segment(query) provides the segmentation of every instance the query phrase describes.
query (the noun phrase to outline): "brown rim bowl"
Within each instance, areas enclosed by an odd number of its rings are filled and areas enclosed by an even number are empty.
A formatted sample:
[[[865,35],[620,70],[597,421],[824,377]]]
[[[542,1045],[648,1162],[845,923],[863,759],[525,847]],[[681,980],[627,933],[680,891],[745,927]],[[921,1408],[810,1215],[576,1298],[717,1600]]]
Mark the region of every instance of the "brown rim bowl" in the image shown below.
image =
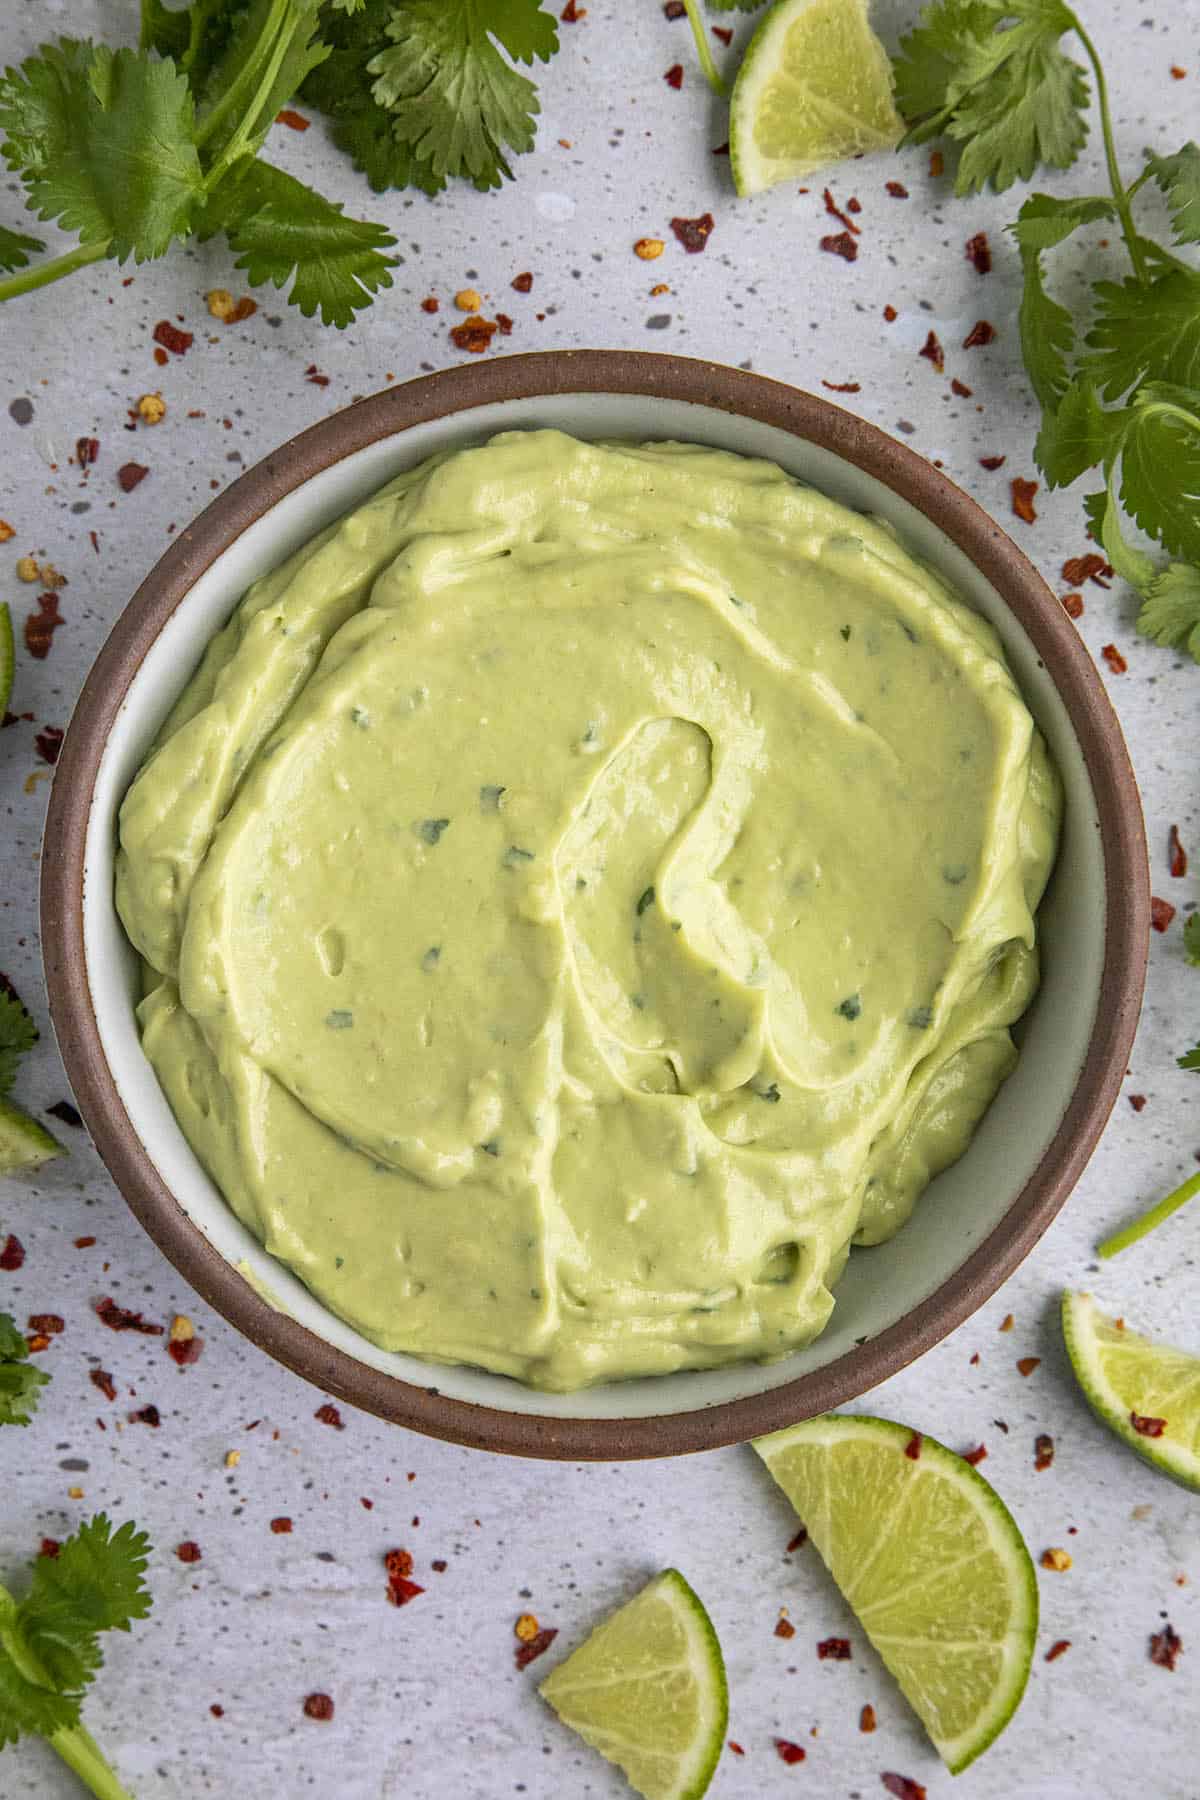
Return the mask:
[[[435,1437],[503,1452],[568,1460],[633,1458],[696,1451],[736,1442],[835,1407],[867,1391],[937,1343],[986,1301],[1035,1245],[1077,1181],[1118,1094],[1139,1012],[1148,944],[1149,890],[1142,813],[1125,746],[1101,681],[1069,618],[1020,550],[972,500],[912,450],[830,403],[757,375],[674,356],[583,350],[518,356],[455,368],[384,391],[305,430],[240,478],[177,537],[121,614],[83,687],[57,766],[45,837],[41,914],[51,1011],[67,1072],[97,1148],[136,1217],[193,1288],[257,1345],[329,1394]],[[240,1226],[187,1148],[136,1040],[132,963],[112,903],[115,808],[172,700],[248,583],[402,469],[443,448],[531,425],[554,425],[585,437],[678,438],[768,457],[851,507],[889,518],[906,542],[994,623],[1063,777],[1067,800],[1062,851],[1041,916],[1044,986],[1020,1029],[1022,1056],[961,1161],[932,1184],[909,1223],[888,1245],[852,1254],[829,1328],[816,1344],[782,1361],[616,1383],[570,1395],[544,1394],[479,1369],[435,1365],[379,1351],[324,1307]]]

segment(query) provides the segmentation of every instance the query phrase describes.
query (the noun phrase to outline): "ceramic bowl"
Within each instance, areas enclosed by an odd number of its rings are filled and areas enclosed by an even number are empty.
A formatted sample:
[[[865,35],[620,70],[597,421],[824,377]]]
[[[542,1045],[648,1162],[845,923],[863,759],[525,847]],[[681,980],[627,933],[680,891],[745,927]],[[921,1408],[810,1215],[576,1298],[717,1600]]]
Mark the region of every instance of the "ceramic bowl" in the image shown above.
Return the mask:
[[[494,359],[414,380],[349,407],[292,439],[239,479],[178,536],[123,611],[85,684],[61,751],[46,828],[41,920],[52,1015],[67,1072],[97,1147],[136,1217],[191,1285],[255,1343],[331,1395],[424,1433],[497,1451],[571,1460],[632,1458],[694,1451],[742,1440],[858,1397],[938,1342],[988,1298],[1034,1246],[1076,1183],[1120,1090],[1140,1006],[1148,941],[1149,891],[1142,815],[1127,752],[1100,679],[1070,620],[1020,550],[972,500],[912,450],[828,402],[756,375],[674,356],[582,350]],[[1020,1028],[1021,1056],[963,1158],[930,1186],[909,1223],[885,1246],[852,1253],[830,1325],[813,1345],[780,1361],[609,1384],[571,1395],[541,1393],[474,1367],[446,1367],[378,1349],[326,1308],[240,1225],[187,1146],[140,1048],[134,1013],[134,964],[112,902],[117,807],[155,732],[207,644],[250,583],[397,473],[431,455],[512,427],[555,426],[586,438],[681,439],[769,458],[850,507],[882,516],[994,626],[1066,784],[1062,853],[1041,912],[1044,985]]]

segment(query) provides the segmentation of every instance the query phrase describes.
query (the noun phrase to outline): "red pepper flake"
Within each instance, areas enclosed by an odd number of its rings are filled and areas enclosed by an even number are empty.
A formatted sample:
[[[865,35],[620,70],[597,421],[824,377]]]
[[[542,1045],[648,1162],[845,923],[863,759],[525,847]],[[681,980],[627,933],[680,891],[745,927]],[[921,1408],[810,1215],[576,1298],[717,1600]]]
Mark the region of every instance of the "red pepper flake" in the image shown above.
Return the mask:
[[[319,370],[316,364],[306,366],[305,380],[311,384],[324,388],[330,384],[330,377]]]
[[[528,294],[532,288],[534,278],[532,272],[524,271],[516,275],[510,284],[513,290],[523,294]]]
[[[1130,1412],[1130,1422],[1135,1432],[1145,1437],[1152,1438],[1160,1438],[1165,1432],[1167,1423],[1165,1419],[1151,1416],[1139,1415],[1135,1412]]]
[[[1008,1313],[1004,1318],[998,1328],[1000,1332],[1010,1332],[1014,1327],[1015,1321],[1013,1313]]]
[[[93,1247],[97,1241],[94,1235],[84,1235],[73,1240],[74,1248],[83,1249]],[[47,1110],[60,1118],[64,1115],[58,1109],[67,1107],[68,1103],[62,1102]],[[69,1110],[74,1112],[74,1107]]]
[[[167,1351],[180,1368],[189,1366],[198,1361],[203,1349],[203,1339],[196,1334],[190,1337],[179,1339],[173,1338],[168,1341]]]
[[[714,26],[712,28],[713,35],[720,40],[722,44],[728,47],[732,40],[733,33],[732,29]]]
[[[834,383],[822,378],[822,384],[827,390],[842,393],[856,393],[861,391],[861,384],[856,381],[850,381],[839,383]]]
[[[12,1233],[6,1237],[3,1247],[0,1251],[0,1270],[13,1273],[21,1268],[25,1259],[25,1250],[19,1239]]]
[[[745,1752],[743,1746],[735,1740],[731,1739],[727,1741],[727,1746],[732,1754],[739,1756],[744,1756]]]
[[[270,1524],[270,1531],[277,1535],[287,1535],[292,1533],[293,1527],[293,1520],[287,1516],[279,1516],[271,1519]]]
[[[670,228],[687,254],[697,254],[704,250],[715,223],[713,216],[709,211],[696,218],[675,217],[670,220]]]
[[[94,1368],[89,1371],[89,1379],[96,1388],[101,1391],[110,1402],[115,1401],[116,1397],[116,1387],[110,1372],[100,1368]]]
[[[1178,81],[1185,79],[1187,75],[1187,71],[1185,67],[1178,65],[1171,65],[1169,71],[1172,78]]]
[[[194,342],[194,334],[180,329],[166,320],[160,320],[154,328],[152,335],[154,341],[165,349],[179,356],[184,355]]]
[[[450,329],[450,338],[458,349],[474,354],[482,354],[489,348],[491,340],[498,328],[497,322],[488,320],[477,314],[472,314]]]
[[[219,1719],[224,1716],[224,1708],[218,1703],[212,1703],[209,1709],[212,1716]]]
[[[522,1670],[539,1657],[549,1648],[558,1634],[557,1628],[545,1627],[539,1629],[535,1636],[527,1642],[519,1643],[514,1650],[514,1661],[517,1669]]]
[[[883,311],[883,316],[886,322],[893,322],[898,316],[897,309],[889,303],[884,306]]]
[[[406,1605],[426,1590],[400,1573],[389,1577],[387,1596],[390,1603],[398,1607]]]
[[[806,1528],[801,1527],[787,1544],[785,1554],[792,1554],[805,1544],[808,1536]]]
[[[1006,457],[1003,453],[979,458],[979,465],[990,472],[994,472],[1004,465]]]
[[[1147,1097],[1143,1094],[1134,1093],[1128,1096],[1129,1102],[1135,1113],[1139,1113],[1143,1110],[1147,1103]]]
[[[686,6],[683,0],[666,0],[663,9],[664,17],[671,22],[686,16]]]
[[[858,246],[853,234],[848,230],[838,234],[822,237],[819,241],[819,247],[821,251],[839,256],[850,263],[856,261],[858,253]]]
[[[951,389],[954,394],[959,397],[972,397],[973,391],[971,388],[957,378],[952,378],[951,383]]]
[[[1061,1639],[1055,1641],[1047,1651],[1044,1659],[1047,1663],[1055,1661],[1067,1652],[1071,1647],[1071,1640]]]
[[[817,1655],[820,1660],[831,1660],[842,1661],[851,1659],[851,1644],[849,1638],[831,1637],[817,1643]]]
[[[782,1761],[789,1766],[799,1764],[806,1760],[806,1750],[801,1746],[793,1741],[781,1738],[774,1738],[777,1753]]]
[[[443,1559],[436,1559],[431,1562],[431,1569],[439,1574],[445,1572],[448,1567],[447,1561]]]
[[[920,357],[929,360],[939,374],[944,371],[944,351],[935,333],[930,329],[924,346],[918,353]]]
[[[1018,1370],[1023,1377],[1029,1377],[1040,1364],[1041,1358],[1032,1356],[1026,1356],[1018,1360],[1016,1365]]]
[[[1026,523],[1036,522],[1037,515],[1033,502],[1039,486],[1037,482],[1021,477],[1013,477],[1011,483],[1012,509],[1014,514]]]
[[[424,312],[431,315],[435,314],[439,311],[440,303],[437,297],[431,295],[426,297],[420,302],[421,308]]]
[[[390,1577],[406,1577],[411,1574],[413,1567],[413,1559],[411,1554],[408,1550],[401,1548],[395,1548],[385,1552],[384,1559],[385,1569]]]
[[[114,1331],[131,1330],[144,1335],[164,1335],[164,1326],[146,1321],[141,1313],[119,1307],[109,1296],[94,1302],[93,1309],[104,1324]]]
[[[1048,1434],[1042,1433],[1035,1438],[1035,1470],[1040,1472],[1050,1467],[1054,1461],[1055,1445],[1053,1437]]]
[[[982,1460],[986,1459],[988,1453],[985,1445],[981,1443],[974,1448],[963,1454],[963,1460],[973,1466],[977,1466]]]
[[[314,1412],[314,1418],[321,1422],[340,1430],[344,1429],[344,1424],[337,1406],[326,1401]]]
[[[65,1328],[65,1320],[59,1315],[47,1313],[31,1315],[28,1320],[27,1329],[40,1335],[52,1336],[61,1334]]]
[[[910,1778],[891,1772],[886,1772],[881,1775],[882,1786],[897,1800],[927,1800],[926,1788]]]
[[[877,1727],[877,1719],[875,1709],[870,1703],[865,1703],[861,1709],[859,1727],[861,1733],[873,1733]]]
[[[974,325],[963,341],[962,349],[967,349],[986,346],[992,343],[997,335],[994,327],[988,320],[979,320]]]
[[[360,1503],[365,1510],[373,1510],[374,1501],[366,1497],[360,1497]]]
[[[51,1339],[48,1335],[37,1333],[27,1337],[26,1342],[28,1351],[32,1354],[37,1354],[47,1349],[51,1343]]]
[[[939,149],[935,149],[930,153],[929,164],[929,175],[935,179],[940,178],[944,171],[944,155]]]
[[[117,470],[117,482],[124,493],[132,492],[148,474],[149,470],[146,466],[140,465],[135,462],[127,462]]]
[[[1090,580],[1103,589],[1107,589],[1114,573],[1113,568],[1101,554],[1090,552],[1079,557],[1068,559],[1062,564],[1061,577],[1069,587],[1078,587]]]
[[[1168,858],[1169,874],[1174,878],[1183,878],[1188,873],[1188,856],[1181,842],[1177,825],[1173,824],[1169,827],[1168,842]]]
[[[39,1555],[54,1560],[58,1559],[61,1548],[61,1541],[48,1537],[43,1537],[40,1542]]]
[[[972,1354],[969,1360],[970,1366],[976,1366],[981,1362],[979,1351]]]
[[[158,1428],[162,1422],[159,1410],[155,1405],[151,1404],[137,1411],[132,1412],[128,1415],[130,1422],[139,1422],[153,1428]]]
[[[1076,619],[1082,615],[1085,609],[1083,596],[1077,592],[1072,592],[1061,597],[1061,603],[1064,609],[1071,618]]]
[[[560,16],[560,20],[565,23],[578,23],[587,15],[587,8],[577,6],[577,0],[568,0]]]
[[[992,257],[986,232],[981,231],[968,239],[965,245],[965,256],[979,274],[984,275],[992,270]]]
[[[919,1460],[921,1453],[923,1440],[921,1433],[913,1432],[905,1448],[905,1455],[911,1460]]]
[[[153,358],[157,366],[163,367],[167,365],[169,361],[168,353],[160,346],[155,346],[153,353]]]
[[[909,191],[900,181],[889,179],[885,184],[885,190],[889,196],[898,199],[909,198]]]
[[[202,1560],[202,1549],[195,1540],[186,1540],[176,1545],[175,1552],[177,1559],[186,1564],[194,1564]]]
[[[24,626],[24,636],[26,645],[30,653],[35,659],[44,660],[49,652],[54,632],[64,621],[58,611],[58,594],[52,590],[37,596],[37,612],[27,615]]]
[[[836,204],[830,188],[826,187],[823,191],[823,201],[825,212],[834,217],[848,230],[855,235],[861,235],[861,228],[854,223],[852,218],[848,217],[846,212],[842,211]],[[851,205],[850,211],[857,210]]]
[[[796,1634],[796,1629],[787,1617],[780,1616],[774,1628],[774,1636],[783,1639],[792,1639]]]
[[[683,82],[684,71],[682,63],[676,63],[666,71],[663,78],[668,86],[675,90],[681,89]]]
[[[511,317],[501,312],[497,312],[496,317],[496,322],[501,335],[511,335],[513,328],[513,321]]]
[[[1176,914],[1176,909],[1174,905],[1156,896],[1151,897],[1151,924],[1153,929],[1161,933],[1165,933]]]
[[[275,122],[281,123],[294,130],[300,132],[307,131],[311,122],[308,118],[291,108],[280,109],[275,118]]]
[[[1115,674],[1121,674],[1127,671],[1128,665],[1126,660],[1115,644],[1109,644],[1102,647],[1101,654],[1111,671]]]
[[[328,1694],[315,1692],[308,1695],[303,1702],[303,1711],[306,1717],[326,1723],[334,1717],[334,1702]]]
[[[1168,1621],[1162,1631],[1151,1635],[1149,1641],[1149,1656],[1152,1663],[1173,1672],[1176,1667],[1177,1660],[1183,1649],[1182,1640]]]
[[[856,196],[851,196],[847,202],[847,211],[852,214],[857,215],[862,212],[862,208],[861,203]]]
[[[95,437],[80,437],[76,443],[76,461],[81,468],[85,469],[97,461],[100,448],[100,440]]]

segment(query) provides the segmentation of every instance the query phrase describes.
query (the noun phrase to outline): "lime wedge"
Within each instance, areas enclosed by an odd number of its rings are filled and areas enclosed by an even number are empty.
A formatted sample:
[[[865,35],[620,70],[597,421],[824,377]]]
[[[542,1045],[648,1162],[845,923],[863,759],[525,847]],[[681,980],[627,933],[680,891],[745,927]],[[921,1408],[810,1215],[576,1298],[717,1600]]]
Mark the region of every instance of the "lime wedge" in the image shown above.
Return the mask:
[[[888,55],[869,24],[867,0],[779,0],[762,22],[748,46],[731,95],[730,150],[733,179],[739,195],[749,196],[785,180],[800,179],[822,166],[857,154],[895,147],[905,128],[893,102],[893,75]]]
[[[0,1175],[35,1169],[64,1152],[55,1138],[34,1119],[5,1100],[0,1099]]]
[[[0,718],[7,711],[12,689],[14,668],[14,641],[11,615],[7,603],[0,602]]]
[[[998,1495],[970,1464],[932,1439],[879,1418],[826,1415],[761,1438],[753,1445],[788,1497],[844,1597],[952,1772],[957,1774],[987,1748],[1011,1717],[1025,1689],[1037,1629],[1038,1593],[1034,1568],[1018,1528]]]
[[[635,1790],[648,1800],[697,1800],[708,1788],[723,1746],[728,1714],[727,1686],[721,1649],[705,1607],[682,1576],[672,1568],[655,1577],[636,1596],[596,1628],[587,1640],[550,1674],[538,1689],[567,1725],[625,1773]]]
[[[1063,1297],[1062,1318],[1066,1348],[1078,1382],[1097,1416],[1151,1465],[1191,1490],[1200,1492],[1200,1356],[1148,1340],[1101,1313],[1088,1293],[1066,1292]]]

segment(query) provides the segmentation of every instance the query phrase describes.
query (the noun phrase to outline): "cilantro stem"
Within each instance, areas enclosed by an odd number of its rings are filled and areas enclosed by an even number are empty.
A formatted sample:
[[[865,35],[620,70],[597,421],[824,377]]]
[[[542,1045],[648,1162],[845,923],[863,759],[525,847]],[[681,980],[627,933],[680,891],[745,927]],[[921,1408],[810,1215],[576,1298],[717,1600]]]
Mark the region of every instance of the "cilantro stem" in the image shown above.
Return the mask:
[[[301,21],[294,18],[289,25],[286,19],[287,0],[275,0],[268,22],[247,63],[252,70],[264,43],[269,43],[273,32],[277,37],[256,87],[251,103],[243,110],[241,119],[231,138],[205,177],[206,188],[210,192],[224,177],[236,161],[248,153],[248,141],[259,129],[261,108],[270,93]],[[212,124],[211,117],[198,137],[200,142],[207,141]],[[236,81],[230,91],[240,87]]]
[[[1090,61],[1095,80],[1108,175],[1115,207],[1136,278],[1141,286],[1146,284],[1147,274],[1139,237],[1134,224],[1129,194],[1122,180],[1117,156],[1106,80],[1102,64],[1095,47],[1078,17],[1070,12],[1073,27]]]
[[[727,93],[726,85],[716,67],[700,13],[698,0],[684,0],[702,70],[711,88],[718,97],[725,98]]]
[[[110,239],[80,246],[60,256],[19,271],[0,282],[0,303],[51,283],[107,256],[110,251]]]
[[[48,1741],[60,1757],[84,1783],[97,1800],[132,1800],[130,1793],[120,1781],[89,1732],[81,1725],[55,1733]]]
[[[1103,1259],[1108,1259],[1118,1254],[1148,1234],[1200,1192],[1200,1172],[1197,1172],[1143,1214],[1099,1245],[1097,1254]]]

